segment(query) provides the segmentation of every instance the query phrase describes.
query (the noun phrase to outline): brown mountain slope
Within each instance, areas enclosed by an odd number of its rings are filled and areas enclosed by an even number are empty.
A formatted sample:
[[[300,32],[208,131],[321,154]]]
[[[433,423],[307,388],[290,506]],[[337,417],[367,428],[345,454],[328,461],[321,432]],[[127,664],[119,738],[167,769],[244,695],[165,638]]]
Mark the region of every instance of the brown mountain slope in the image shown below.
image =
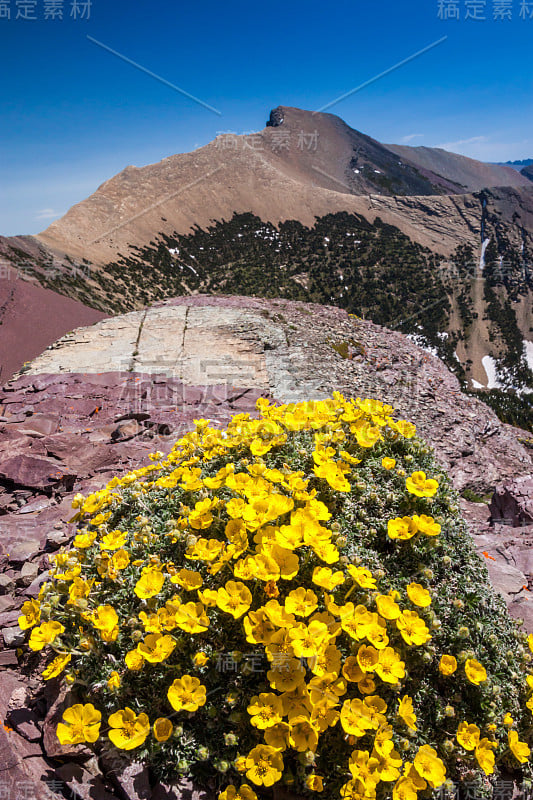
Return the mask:
[[[479,201],[463,197],[465,178],[456,183],[427,169],[423,170],[369,137],[352,129],[336,116],[280,107],[271,115],[271,124],[257,134],[241,136],[226,134],[192,153],[178,154],[143,168],[129,167],[105,183],[90,197],[71,208],[64,217],[51,225],[36,238],[54,251],[103,265],[131,246],[147,244],[157,232],[186,232],[194,225],[206,226],[213,219],[229,219],[234,212],[252,212],[265,221],[296,219],[310,225],[316,216],[343,210],[360,213],[372,221],[378,210],[384,221],[397,225],[415,241],[444,253],[452,252],[459,242],[471,239],[472,228],[478,228]],[[509,182],[507,172],[527,184],[527,180],[504,168],[493,168],[501,170],[502,181]],[[452,201],[445,193],[456,195]]]
[[[460,185],[467,192],[477,191],[486,188],[502,186],[517,187],[523,187],[528,185],[527,177],[509,166],[486,163],[438,148],[420,146],[416,147],[388,144],[387,148],[416,166],[424,174],[428,172],[436,173],[449,181]]]
[[[5,381],[26,362],[34,358],[58,338],[70,330],[82,325],[88,325],[96,322],[103,318],[105,314],[19,277],[17,271],[8,266],[0,267],[0,378]]]

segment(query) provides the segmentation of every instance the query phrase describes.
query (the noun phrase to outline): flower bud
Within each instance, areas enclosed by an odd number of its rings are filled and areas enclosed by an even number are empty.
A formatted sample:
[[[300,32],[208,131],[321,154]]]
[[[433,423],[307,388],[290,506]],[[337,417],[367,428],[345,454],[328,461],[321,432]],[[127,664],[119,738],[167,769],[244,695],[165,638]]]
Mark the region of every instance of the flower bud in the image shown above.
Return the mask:
[[[444,712],[445,716],[451,718],[455,716],[455,710],[453,706],[449,705],[447,705],[444,710]]]
[[[238,742],[238,740],[234,733],[227,733],[229,734],[224,734],[224,741],[226,745],[226,746],[231,747],[236,746]]]
[[[342,549],[343,548],[347,545],[347,538],[344,536],[340,536],[336,539],[335,543],[337,547]]]
[[[208,748],[204,747],[200,747],[197,751],[197,755],[199,760],[201,761],[205,761],[209,759],[210,754]]]

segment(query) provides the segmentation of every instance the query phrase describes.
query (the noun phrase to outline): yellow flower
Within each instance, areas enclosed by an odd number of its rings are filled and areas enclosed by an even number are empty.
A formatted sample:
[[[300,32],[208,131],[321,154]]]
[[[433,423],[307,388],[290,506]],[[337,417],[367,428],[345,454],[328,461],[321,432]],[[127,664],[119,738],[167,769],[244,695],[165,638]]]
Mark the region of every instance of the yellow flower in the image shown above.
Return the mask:
[[[26,630],[32,627],[38,623],[41,615],[40,604],[37,600],[29,600],[23,603],[22,610],[22,615],[18,617],[18,624],[21,630]]]
[[[346,566],[348,572],[353,579],[361,588],[370,589],[376,588],[376,582],[370,571],[363,567],[351,565]]]
[[[112,691],[116,690],[120,687],[121,683],[121,679],[119,674],[115,669],[111,673],[109,678],[107,682],[107,688]]]
[[[144,568],[141,575],[134,588],[135,594],[141,599],[147,599],[159,594],[163,586],[165,579],[161,570],[149,568]]]
[[[281,692],[292,691],[305,682],[305,668],[297,658],[289,658],[275,668],[267,672],[267,677],[272,688]]]
[[[318,775],[313,773],[307,776],[306,781],[306,785],[309,790],[313,791],[322,792],[323,790],[323,778]]]
[[[247,612],[252,602],[252,595],[250,591],[243,582],[228,581],[224,587],[218,589],[217,602],[217,606],[222,610],[230,614],[237,619]]]
[[[140,652],[136,649],[128,652],[125,657],[125,663],[129,670],[133,671],[137,671],[141,670],[144,663],[144,659]]]
[[[29,648],[35,651],[41,651],[46,645],[51,643],[65,631],[65,627],[60,623],[54,621],[50,621],[41,624],[39,627],[32,629],[29,641]]]
[[[283,714],[283,705],[280,697],[272,693],[262,693],[257,696],[252,697],[251,702],[247,709],[248,712],[251,716],[250,723],[255,727],[262,730],[273,726],[281,722]]]
[[[372,729],[374,726],[369,717],[368,710],[361,699],[355,699],[351,700],[345,700],[341,710],[340,719],[342,727],[346,733],[359,737],[364,735],[367,731]]]
[[[130,557],[128,553],[125,549],[118,549],[113,555],[110,562],[110,569],[112,570],[119,571],[125,569],[129,565],[130,561]]]
[[[389,419],[389,424],[393,429],[397,431],[406,438],[411,438],[415,435],[416,431],[416,427],[413,423],[403,420],[398,421],[392,426]]]
[[[209,619],[206,614],[203,604],[199,602],[195,603],[193,601],[180,605],[175,615],[175,620],[178,627],[191,634],[203,632],[209,627]]]
[[[224,542],[221,542],[217,539],[199,539],[196,543],[189,547],[185,554],[185,558],[190,558],[199,561],[213,561],[218,558],[224,547]]]
[[[508,711],[505,715],[503,720],[503,724],[507,726],[511,726],[514,724],[514,720],[509,712]]]
[[[118,530],[111,532],[104,536],[101,541],[100,544],[101,549],[106,550],[117,550],[125,545],[127,540],[127,534]]]
[[[193,656],[193,663],[198,669],[208,663],[209,659],[205,652],[200,651]]]
[[[318,607],[318,596],[310,589],[306,589],[302,587],[291,591],[287,596],[285,600],[285,609],[289,614],[293,614],[304,617],[309,616]]]
[[[379,660],[379,652],[374,646],[360,645],[356,658],[358,665],[363,672],[373,672]]]
[[[309,751],[315,752],[318,744],[318,732],[307,716],[300,715],[291,718],[289,722],[289,742],[291,747],[299,752],[304,752]]]
[[[527,638],[528,646],[531,652],[533,653],[533,634],[529,634]]]
[[[330,638],[330,634],[326,624],[316,620],[310,622],[309,627],[303,624],[299,624],[289,629],[289,635],[292,641],[294,652],[297,658],[314,656],[319,655],[326,646]]]
[[[401,610],[400,606],[395,602],[394,598],[389,595],[378,595],[376,598],[376,603],[378,612],[384,619],[389,620],[397,619],[400,616]]]
[[[81,533],[77,534],[73,541],[73,546],[78,549],[86,549],[90,547],[94,542],[97,536],[97,531]]]
[[[387,647],[379,652],[379,660],[375,668],[375,673],[386,683],[394,684],[405,677],[405,664],[396,652],[392,647]]]
[[[411,582],[406,588],[407,594],[411,602],[418,607],[428,607],[431,603],[431,597],[430,592],[421,585],[422,584]]]
[[[519,763],[526,763],[530,755],[530,749],[526,742],[520,742],[517,731],[512,730],[508,732],[508,743],[511,751]]]
[[[413,520],[420,532],[427,536],[433,537],[438,535],[441,531],[441,525],[435,521],[431,516],[423,515],[414,515]]]
[[[409,540],[418,532],[418,527],[413,518],[406,516],[402,518],[395,518],[388,521],[388,535],[390,539]]]
[[[202,685],[199,679],[184,674],[181,678],[174,680],[167,693],[168,700],[175,711],[179,711],[183,710],[191,712],[195,711],[206,703],[206,687]]]
[[[94,743],[98,739],[101,721],[101,713],[90,703],[84,705],[80,704],[76,704],[66,709],[63,713],[63,719],[66,724],[60,722],[57,727],[56,734],[61,745],[69,745],[80,744],[85,742]]]
[[[182,568],[179,572],[171,577],[170,582],[181,585],[185,590],[190,591],[198,589],[202,586],[203,580],[201,574],[196,571]]]
[[[192,528],[197,530],[209,528],[211,525],[213,520],[213,516],[210,511],[216,501],[206,498],[206,499],[196,502],[194,510],[189,515],[189,523]]]
[[[264,737],[266,744],[273,747],[279,751],[286,751],[288,744],[289,727],[288,723],[281,722],[264,730]]]
[[[467,659],[465,663],[465,674],[469,681],[475,685],[478,685],[486,680],[487,674],[485,669],[479,662],[474,659]]]
[[[119,618],[114,608],[110,605],[99,606],[91,616],[91,621],[94,627],[98,629],[103,640],[109,642],[116,640],[119,632],[118,624]]]
[[[478,746],[480,742],[480,730],[478,726],[474,724],[469,724],[466,722],[461,722],[458,728],[456,736],[458,742],[463,748],[469,751],[475,750]]]
[[[205,607],[213,607],[217,606],[218,594],[217,590],[205,589],[203,591],[197,590],[198,597]]]
[[[56,656],[43,672],[42,675],[45,681],[58,676],[64,669],[71,660],[71,654],[61,654]]]
[[[312,577],[312,581],[319,586],[332,592],[335,588],[343,583],[345,579],[342,571],[333,572],[329,567],[315,567]]]
[[[125,706],[125,710],[120,710],[110,715],[108,722],[111,728],[108,733],[109,739],[117,748],[125,750],[131,750],[143,744],[147,737],[150,731],[150,725],[148,717],[145,713],[136,714],[131,708]]]
[[[246,784],[242,784],[238,790],[237,790],[235,786],[231,784],[222,792],[218,796],[218,800],[257,800],[257,794]],[[245,770],[237,770],[241,772]]]
[[[247,778],[257,785],[271,786],[280,779],[284,768],[283,759],[281,753],[271,746],[265,745],[258,745],[250,751],[246,759]]]
[[[421,471],[415,471],[411,476],[406,479],[406,487],[409,492],[419,497],[433,497],[437,491],[438,487],[438,482],[433,479],[427,478],[425,472]]]
[[[314,706],[323,702],[329,705],[337,705],[338,698],[346,693],[346,681],[338,677],[337,673],[327,673],[321,676],[316,676],[312,678],[308,685],[310,701]]]
[[[156,633],[150,633],[145,637],[144,641],[138,644],[138,650],[146,661],[150,663],[159,663],[167,659],[176,647],[176,641],[169,635],[163,635]]]
[[[381,462],[383,467],[387,470],[389,470],[393,469],[396,464],[396,460],[393,458],[388,457],[384,457]]]
[[[275,632],[275,627],[267,615],[264,609],[260,609],[256,611],[250,611],[243,621],[243,624],[246,635],[246,641],[253,644],[263,643],[267,643]]]
[[[475,756],[478,763],[485,773],[487,775],[491,775],[494,771],[495,757],[493,752],[493,748],[497,747],[496,743],[491,742],[487,738],[483,738],[475,751]]]
[[[285,580],[290,580],[295,577],[299,569],[299,560],[297,555],[292,550],[281,547],[276,541],[269,547],[269,556],[275,561],[279,568],[281,578]]]
[[[419,646],[430,640],[431,636],[425,623],[415,611],[404,610],[395,622],[402,637],[407,644]]]
[[[443,784],[446,779],[446,772],[445,767],[442,761],[437,755],[437,751],[429,745],[423,745],[418,751],[413,761],[413,764],[419,776],[425,780],[433,788],[437,788]]]
[[[340,464],[333,461],[326,461],[323,463],[315,466],[313,470],[316,476],[326,480],[330,487],[336,491],[345,492],[349,492],[351,489],[351,485],[344,475],[344,471]]]
[[[166,742],[171,736],[173,732],[173,727],[172,723],[169,719],[164,717],[159,717],[161,718],[157,718],[153,725],[153,730],[155,739],[159,742]]]
[[[398,715],[409,728],[415,731],[417,730],[416,721],[417,717],[413,709],[413,700],[406,694],[400,701],[398,711]]]
[[[457,667],[457,661],[455,657],[450,655],[444,654],[441,658],[439,664],[439,670],[443,675],[448,676],[452,675],[456,671]]]
[[[364,671],[361,669],[355,656],[349,656],[345,661],[342,670],[343,675],[349,682],[358,682],[364,679],[365,675]]]

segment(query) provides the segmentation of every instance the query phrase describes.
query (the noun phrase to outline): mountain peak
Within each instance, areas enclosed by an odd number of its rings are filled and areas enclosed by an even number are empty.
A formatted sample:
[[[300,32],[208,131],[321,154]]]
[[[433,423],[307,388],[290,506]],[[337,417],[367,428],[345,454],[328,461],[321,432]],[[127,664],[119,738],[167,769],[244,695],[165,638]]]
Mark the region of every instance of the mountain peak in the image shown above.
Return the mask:
[[[283,123],[284,119],[284,110],[282,106],[278,106],[277,108],[271,110],[270,113],[269,118],[266,123],[266,127],[278,127]]]

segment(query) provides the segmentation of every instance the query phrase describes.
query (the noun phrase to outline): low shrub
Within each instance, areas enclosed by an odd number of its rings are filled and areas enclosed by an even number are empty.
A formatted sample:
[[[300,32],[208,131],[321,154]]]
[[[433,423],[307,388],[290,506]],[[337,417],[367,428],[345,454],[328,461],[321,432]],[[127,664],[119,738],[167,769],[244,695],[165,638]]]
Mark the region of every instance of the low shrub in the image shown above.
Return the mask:
[[[471,782],[480,796],[489,797],[498,774],[511,771],[518,781],[531,778],[532,699],[531,641],[509,617],[504,602],[490,587],[486,568],[475,551],[458,506],[458,496],[409,421],[394,421],[392,408],[375,400],[347,400],[337,393],[329,400],[279,406],[258,400],[259,420],[237,414],[224,431],[198,419],[194,430],[179,440],[167,458],[156,452],[151,463],[74,502],[79,529],[71,548],[57,555],[51,581],[42,588],[38,600],[26,602],[20,624],[29,631],[29,647],[36,651],[47,647],[53,657],[43,673],[46,680],[61,675],[80,701],[67,707],[56,732],[61,743],[88,742],[111,753],[120,751],[150,766],[157,778],[169,780],[182,774],[220,789],[222,800],[249,800],[279,783],[304,796],[322,791],[325,797],[415,799],[456,782]]]

